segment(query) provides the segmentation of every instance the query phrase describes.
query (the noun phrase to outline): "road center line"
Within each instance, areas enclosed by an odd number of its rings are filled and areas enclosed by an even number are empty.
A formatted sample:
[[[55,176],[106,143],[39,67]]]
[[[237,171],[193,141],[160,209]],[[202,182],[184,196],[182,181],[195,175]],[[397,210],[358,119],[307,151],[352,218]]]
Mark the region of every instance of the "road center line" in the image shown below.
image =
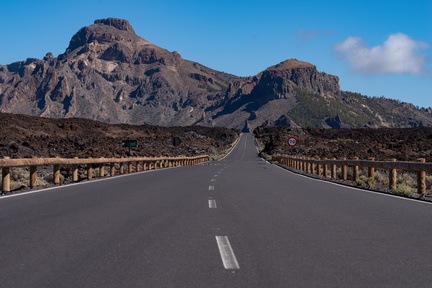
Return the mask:
[[[221,256],[222,261],[225,269],[238,269],[240,268],[237,260],[234,253],[227,236],[216,236],[216,239]]]
[[[210,199],[209,201],[208,199],[209,208],[213,209],[217,208],[216,201],[212,199]]]
[[[209,190],[214,190],[214,186],[209,186]]]

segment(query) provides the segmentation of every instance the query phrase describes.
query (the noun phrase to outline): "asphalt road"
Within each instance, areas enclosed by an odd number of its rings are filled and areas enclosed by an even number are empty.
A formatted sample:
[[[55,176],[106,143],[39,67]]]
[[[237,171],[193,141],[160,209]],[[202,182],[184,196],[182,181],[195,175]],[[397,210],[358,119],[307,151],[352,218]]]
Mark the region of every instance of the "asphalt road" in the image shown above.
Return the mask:
[[[259,159],[251,134],[245,134],[231,154],[221,161],[198,166],[172,168],[91,181],[12,197],[4,196],[0,198],[0,287],[268,287],[432,287],[432,208],[430,204],[345,187],[300,176]]]

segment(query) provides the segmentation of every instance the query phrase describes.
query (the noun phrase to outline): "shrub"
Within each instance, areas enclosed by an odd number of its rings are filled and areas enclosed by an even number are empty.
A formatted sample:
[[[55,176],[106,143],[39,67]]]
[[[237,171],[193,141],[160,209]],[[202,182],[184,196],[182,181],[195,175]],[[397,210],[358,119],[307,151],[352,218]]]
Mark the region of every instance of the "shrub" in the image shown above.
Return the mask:
[[[411,187],[404,183],[400,183],[402,184],[397,184],[396,188],[392,189],[391,188],[391,192],[395,194],[400,195],[411,197],[412,197],[415,192],[415,189]]]
[[[42,179],[47,182],[49,183],[53,183],[54,179],[53,173],[49,173],[49,174],[44,175]],[[60,183],[64,181],[65,178],[64,175],[60,174]]]
[[[389,184],[389,180],[387,176],[387,175],[380,174],[382,173],[377,171],[375,173],[375,178],[377,182],[383,185],[388,186]]]
[[[364,175],[360,176],[358,180],[356,181],[358,185],[363,187],[365,188],[369,188],[373,189],[376,185],[377,180],[371,177],[363,176]]]

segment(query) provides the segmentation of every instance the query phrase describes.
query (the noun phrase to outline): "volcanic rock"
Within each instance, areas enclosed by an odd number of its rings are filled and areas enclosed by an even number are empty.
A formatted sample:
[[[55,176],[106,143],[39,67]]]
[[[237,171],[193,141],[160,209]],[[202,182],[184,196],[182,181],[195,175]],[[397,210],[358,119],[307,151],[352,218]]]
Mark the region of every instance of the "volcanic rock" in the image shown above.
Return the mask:
[[[0,66],[0,112],[4,112],[58,118],[87,118],[108,123],[121,123],[162,125],[166,126],[179,125],[225,126],[239,128],[249,127],[253,128],[262,124],[322,127],[334,126],[339,120],[345,127],[364,127],[373,122],[376,127],[412,127],[432,125],[432,115],[429,110],[381,98],[372,98],[355,93],[340,91],[338,77],[318,71],[314,65],[294,59],[290,59],[268,68],[254,76],[240,77],[213,70],[198,63],[183,59],[179,53],[161,48],[138,36],[128,21],[121,19],[110,18],[96,20],[93,25],[81,28],[72,38],[65,52],[57,57],[48,52],[43,59],[30,59]],[[338,115],[338,121],[331,120],[332,115]]]

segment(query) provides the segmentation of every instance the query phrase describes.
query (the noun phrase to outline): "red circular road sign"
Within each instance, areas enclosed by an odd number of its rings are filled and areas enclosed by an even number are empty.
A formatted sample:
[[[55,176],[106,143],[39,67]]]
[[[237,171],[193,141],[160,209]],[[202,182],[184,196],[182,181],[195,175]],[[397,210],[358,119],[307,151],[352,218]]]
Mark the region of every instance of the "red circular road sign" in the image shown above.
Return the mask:
[[[289,137],[288,140],[288,145],[292,147],[296,146],[298,144],[298,140],[294,137]]]

